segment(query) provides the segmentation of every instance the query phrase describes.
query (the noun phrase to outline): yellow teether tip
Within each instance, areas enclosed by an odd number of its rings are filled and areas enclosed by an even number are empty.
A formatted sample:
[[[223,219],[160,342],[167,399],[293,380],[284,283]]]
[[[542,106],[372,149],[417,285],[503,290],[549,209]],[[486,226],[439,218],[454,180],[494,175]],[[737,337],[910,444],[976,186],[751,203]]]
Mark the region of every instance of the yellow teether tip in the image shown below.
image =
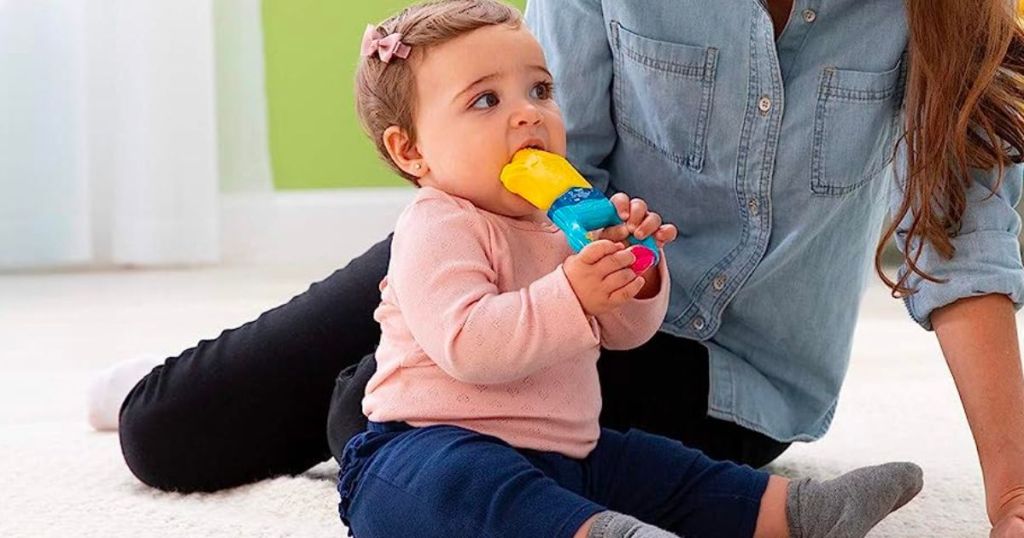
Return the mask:
[[[500,180],[508,190],[521,196],[540,209],[546,212],[557,198],[573,187],[593,188],[567,160],[556,154],[534,149],[525,149],[517,152],[510,163],[504,167],[501,173]]]

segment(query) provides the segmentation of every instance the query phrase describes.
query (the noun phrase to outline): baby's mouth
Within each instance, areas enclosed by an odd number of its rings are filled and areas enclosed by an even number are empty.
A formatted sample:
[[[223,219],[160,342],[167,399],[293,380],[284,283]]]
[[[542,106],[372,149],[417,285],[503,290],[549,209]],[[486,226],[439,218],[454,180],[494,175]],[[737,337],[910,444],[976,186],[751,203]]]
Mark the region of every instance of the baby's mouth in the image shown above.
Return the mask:
[[[547,151],[546,146],[542,140],[534,138],[526,140],[523,144],[519,146],[513,154],[526,149],[531,149],[543,151]]]

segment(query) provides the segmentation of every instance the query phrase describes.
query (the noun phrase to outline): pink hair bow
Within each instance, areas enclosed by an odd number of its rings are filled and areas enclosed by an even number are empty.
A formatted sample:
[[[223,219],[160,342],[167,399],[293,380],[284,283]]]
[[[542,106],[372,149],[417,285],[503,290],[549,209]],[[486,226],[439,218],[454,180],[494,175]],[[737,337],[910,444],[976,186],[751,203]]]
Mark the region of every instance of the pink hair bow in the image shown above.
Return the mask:
[[[365,57],[371,57],[375,52],[384,63],[388,63],[393,56],[404,59],[407,58],[411,50],[409,46],[401,42],[402,33],[393,33],[385,37],[380,34],[373,25],[367,25],[362,41],[361,48],[361,54]]]

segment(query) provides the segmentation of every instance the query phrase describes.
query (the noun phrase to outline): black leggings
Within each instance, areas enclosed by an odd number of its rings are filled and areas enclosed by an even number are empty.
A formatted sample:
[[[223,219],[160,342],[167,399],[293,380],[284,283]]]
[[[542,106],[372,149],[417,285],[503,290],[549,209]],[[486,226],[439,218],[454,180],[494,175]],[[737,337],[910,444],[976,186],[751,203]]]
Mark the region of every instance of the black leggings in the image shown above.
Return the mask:
[[[254,321],[223,333],[167,360],[138,383],[123,403],[120,418],[120,441],[127,465],[142,482],[160,489],[182,491],[213,491],[276,476],[300,473],[331,457],[330,445],[342,446],[351,432],[334,426],[328,443],[328,416],[338,374],[375,350],[381,330],[371,315],[380,301],[378,286],[388,267],[391,237],[282,306],[266,311]],[[603,426],[623,430],[633,427],[675,438],[716,458],[760,466],[776,458],[788,445],[733,424],[707,417],[708,369],[706,349],[696,342],[660,334],[642,347],[628,351],[603,351],[599,364],[604,405],[600,420]],[[341,414],[358,414],[358,403],[349,403]],[[339,414],[339,402],[335,400],[332,417]],[[360,395],[362,385],[347,388]]]

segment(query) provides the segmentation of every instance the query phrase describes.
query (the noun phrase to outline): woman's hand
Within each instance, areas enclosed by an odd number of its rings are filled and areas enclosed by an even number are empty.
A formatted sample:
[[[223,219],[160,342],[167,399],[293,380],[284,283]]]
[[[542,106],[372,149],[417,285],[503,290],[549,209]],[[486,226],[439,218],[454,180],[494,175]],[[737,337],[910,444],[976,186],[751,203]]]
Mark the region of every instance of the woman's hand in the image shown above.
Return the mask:
[[[659,214],[649,211],[646,202],[639,198],[630,199],[628,195],[620,192],[612,196],[610,200],[624,224],[623,225],[606,228],[599,234],[598,239],[605,239],[615,242],[625,243],[628,237],[632,235],[641,240],[652,235],[659,250],[668,243],[676,239],[678,232],[675,226],[671,224],[663,224]]]
[[[1000,519],[996,521],[990,533],[990,538],[1020,538],[1024,537],[1024,506],[1019,506],[1015,511],[1007,514]]]
[[[990,538],[1020,538],[1024,537],[1024,516],[1021,514],[1011,514],[996,522],[990,533]]]
[[[649,210],[645,201],[639,198],[630,199],[628,195],[620,192],[612,196],[610,200],[624,224],[603,229],[597,237],[621,244],[625,247],[629,247],[628,239],[631,235],[641,240],[651,236],[660,251],[667,243],[676,240],[678,233],[676,227],[671,224],[663,224],[660,215]],[[646,281],[644,287],[636,294],[636,298],[647,299],[656,295],[661,286],[661,280],[656,266],[652,266],[641,275]]]
[[[1024,538],[1024,487],[1017,487],[1006,494],[1000,499],[1001,504],[992,519],[994,523],[989,538]]]

